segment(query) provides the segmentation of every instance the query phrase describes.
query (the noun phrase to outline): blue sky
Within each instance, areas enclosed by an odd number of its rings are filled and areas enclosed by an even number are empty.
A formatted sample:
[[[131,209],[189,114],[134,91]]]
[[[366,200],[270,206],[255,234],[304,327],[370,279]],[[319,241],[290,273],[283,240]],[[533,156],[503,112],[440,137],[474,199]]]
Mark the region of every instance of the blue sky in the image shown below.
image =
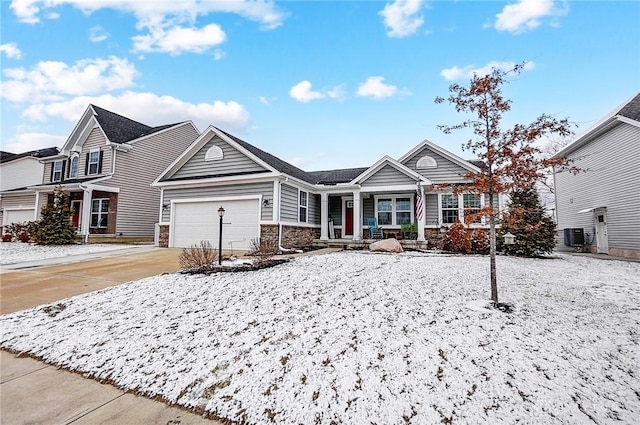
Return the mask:
[[[503,93],[514,101],[512,110],[505,118],[505,125],[530,122],[543,112],[572,120],[580,133],[640,90],[640,2],[531,0],[495,1],[225,1],[15,0],[1,2],[1,149],[16,152],[63,144],[89,102],[153,126],[191,119],[203,132],[210,123],[307,170],[368,166],[385,155],[398,158],[426,138],[469,160],[473,155],[460,149],[466,134],[443,135],[435,126],[463,121],[450,105],[433,103],[436,96],[447,96],[450,83],[467,83],[472,73],[528,60],[527,70],[511,79]]]

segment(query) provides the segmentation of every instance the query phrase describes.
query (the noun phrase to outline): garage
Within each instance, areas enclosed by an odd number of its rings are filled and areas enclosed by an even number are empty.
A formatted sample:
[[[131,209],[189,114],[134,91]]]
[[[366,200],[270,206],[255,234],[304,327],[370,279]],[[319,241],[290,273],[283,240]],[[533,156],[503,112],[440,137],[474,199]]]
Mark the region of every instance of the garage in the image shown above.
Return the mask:
[[[218,209],[222,206],[225,210],[223,221],[223,235],[222,246],[224,251],[231,250],[249,250],[251,241],[260,237],[259,219],[260,209],[260,201],[257,197],[253,199],[229,199],[198,201],[191,200],[187,201],[174,201],[172,205],[169,246],[182,248],[200,244],[201,240],[207,240],[217,249],[219,241],[219,220]]]
[[[4,210],[3,215],[4,225],[8,225],[12,223],[17,223],[22,222],[33,221],[35,218],[35,209],[20,209],[18,210]]]

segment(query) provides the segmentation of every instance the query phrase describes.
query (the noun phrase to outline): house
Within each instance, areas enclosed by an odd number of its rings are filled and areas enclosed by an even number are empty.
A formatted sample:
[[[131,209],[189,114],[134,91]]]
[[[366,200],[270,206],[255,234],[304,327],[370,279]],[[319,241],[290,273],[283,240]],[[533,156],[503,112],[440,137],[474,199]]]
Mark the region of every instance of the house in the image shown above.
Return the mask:
[[[562,239],[566,231],[567,239],[561,248],[568,249],[567,245],[586,245],[592,252],[640,259],[640,92],[620,106],[570,144],[558,152],[555,156],[575,161],[574,165],[583,171],[576,174],[554,170],[555,190],[558,228]]]
[[[32,221],[36,219],[36,200],[35,193],[26,188],[30,185],[42,183],[44,165],[40,162],[40,158],[56,155],[60,152],[56,146],[17,154],[0,151],[0,218],[2,225],[3,234],[6,226],[14,223]]]
[[[28,187],[35,193],[37,212],[51,198],[55,188],[60,185],[70,196],[71,206],[74,212],[72,222],[85,241],[92,235],[105,235],[135,238],[153,238],[157,220],[160,191],[150,186],[154,179],[186,149],[200,135],[198,130],[190,121],[155,127],[146,125],[93,105],[89,105],[58,154],[42,158],[44,169],[40,182]]]
[[[270,240],[285,248],[309,246],[312,240],[328,241],[331,237],[357,241],[369,238],[368,219],[375,218],[387,236],[399,234],[402,224],[417,224],[417,241],[424,241],[437,235],[443,226],[449,226],[457,220],[464,221],[464,215],[479,210],[485,203],[484,195],[447,193],[435,189],[438,184],[463,184],[466,172],[479,170],[475,164],[464,160],[426,140],[397,160],[386,155],[370,167],[306,172],[218,128],[210,126],[157,179],[152,185],[161,189],[158,245],[172,247],[188,247],[208,239],[214,246],[218,246],[219,224],[218,208],[223,207],[223,249],[249,250],[253,240]],[[420,202],[424,214],[416,214],[416,207]],[[471,226],[482,227],[484,223],[480,222]]]

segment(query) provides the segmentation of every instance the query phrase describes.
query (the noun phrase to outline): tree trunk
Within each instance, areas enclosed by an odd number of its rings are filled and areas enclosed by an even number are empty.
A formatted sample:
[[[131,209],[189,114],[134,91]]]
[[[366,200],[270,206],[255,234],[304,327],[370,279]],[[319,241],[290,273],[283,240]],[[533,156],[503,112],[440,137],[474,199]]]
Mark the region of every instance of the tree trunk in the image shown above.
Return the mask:
[[[497,274],[496,276],[496,232],[495,213],[492,213],[489,218],[490,222],[490,273],[491,295],[491,299],[495,306],[498,302]],[[493,205],[493,196],[494,195],[490,194],[490,205]]]

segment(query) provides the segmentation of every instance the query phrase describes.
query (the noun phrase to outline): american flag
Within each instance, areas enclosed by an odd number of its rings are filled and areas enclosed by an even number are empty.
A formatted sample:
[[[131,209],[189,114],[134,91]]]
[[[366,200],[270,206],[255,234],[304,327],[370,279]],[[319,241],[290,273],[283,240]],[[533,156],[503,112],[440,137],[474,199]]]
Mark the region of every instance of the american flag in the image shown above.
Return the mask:
[[[416,217],[418,221],[422,220],[424,212],[424,200],[419,189],[417,190],[416,209]]]

